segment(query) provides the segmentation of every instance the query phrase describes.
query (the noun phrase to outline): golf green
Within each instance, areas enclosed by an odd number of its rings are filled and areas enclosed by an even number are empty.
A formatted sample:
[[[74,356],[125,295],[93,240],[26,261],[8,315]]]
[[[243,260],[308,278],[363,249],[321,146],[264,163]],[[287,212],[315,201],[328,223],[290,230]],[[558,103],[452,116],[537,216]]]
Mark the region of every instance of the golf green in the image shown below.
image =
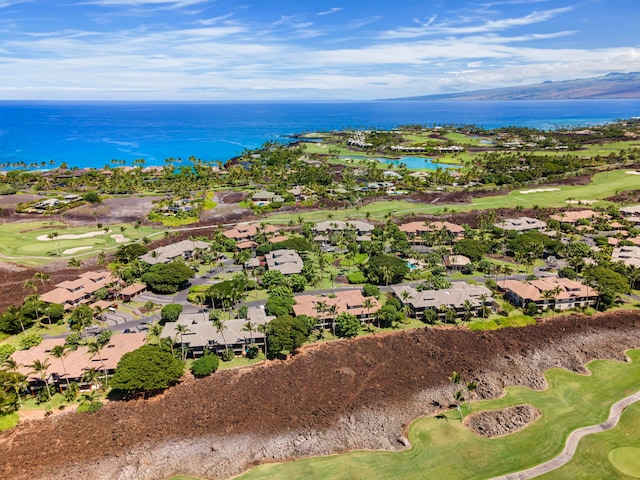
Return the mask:
[[[610,451],[609,456],[609,460],[615,468],[624,474],[634,478],[640,478],[640,448],[636,447],[621,447]]]

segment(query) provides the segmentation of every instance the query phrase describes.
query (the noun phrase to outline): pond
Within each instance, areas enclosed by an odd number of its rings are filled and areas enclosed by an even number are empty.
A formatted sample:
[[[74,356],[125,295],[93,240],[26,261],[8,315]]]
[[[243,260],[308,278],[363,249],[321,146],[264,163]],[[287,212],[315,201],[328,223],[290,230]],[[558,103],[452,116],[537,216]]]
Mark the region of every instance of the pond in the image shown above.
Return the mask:
[[[404,163],[408,169],[415,170],[436,170],[438,167],[442,169],[453,169],[461,167],[458,165],[444,164],[435,162],[433,158],[425,157],[416,157],[412,156],[408,157],[391,158],[373,157],[359,157],[355,156],[353,157],[340,157],[344,159],[351,158],[357,161],[366,160],[368,159],[377,161],[389,165],[393,165],[397,167],[400,163]]]

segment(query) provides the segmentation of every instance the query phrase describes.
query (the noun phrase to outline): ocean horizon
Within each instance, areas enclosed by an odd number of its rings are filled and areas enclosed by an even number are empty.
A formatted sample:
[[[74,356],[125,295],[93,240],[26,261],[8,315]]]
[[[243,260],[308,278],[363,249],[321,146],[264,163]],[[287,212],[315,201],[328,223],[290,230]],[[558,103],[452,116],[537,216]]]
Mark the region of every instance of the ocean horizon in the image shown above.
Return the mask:
[[[206,161],[226,161],[241,154],[246,149],[256,149],[268,141],[291,142],[291,135],[308,132],[353,129],[390,129],[405,125],[475,125],[489,129],[507,126],[533,127],[545,130],[599,125],[640,115],[640,99],[634,100],[478,101],[444,101],[294,102],[154,102],[0,101],[0,164],[8,165],[22,163],[47,169],[65,163],[70,167],[85,167],[100,168],[115,162],[131,165],[135,159],[144,159],[147,165],[165,165],[165,159],[194,157]]]

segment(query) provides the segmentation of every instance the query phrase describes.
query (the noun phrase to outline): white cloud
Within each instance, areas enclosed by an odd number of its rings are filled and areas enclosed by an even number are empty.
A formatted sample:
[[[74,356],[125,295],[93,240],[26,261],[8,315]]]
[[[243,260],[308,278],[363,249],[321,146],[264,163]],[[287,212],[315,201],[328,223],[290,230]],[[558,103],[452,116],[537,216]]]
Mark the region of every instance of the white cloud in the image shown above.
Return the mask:
[[[421,23],[416,27],[401,27],[397,29],[384,32],[380,37],[386,39],[391,39],[414,38],[432,35],[457,35],[503,31],[510,28],[519,27],[544,22],[564,13],[572,11],[573,7],[566,7],[538,12],[533,12],[523,17],[499,19],[500,20],[488,20],[483,23],[469,26],[458,26],[451,22],[435,23],[435,16],[432,16],[427,22]]]
[[[327,10],[316,13],[316,15],[321,16],[333,14],[343,10],[343,8],[338,7],[334,7]]]
[[[7,8],[18,4],[27,3],[32,1],[34,0],[0,0],[0,8]]]

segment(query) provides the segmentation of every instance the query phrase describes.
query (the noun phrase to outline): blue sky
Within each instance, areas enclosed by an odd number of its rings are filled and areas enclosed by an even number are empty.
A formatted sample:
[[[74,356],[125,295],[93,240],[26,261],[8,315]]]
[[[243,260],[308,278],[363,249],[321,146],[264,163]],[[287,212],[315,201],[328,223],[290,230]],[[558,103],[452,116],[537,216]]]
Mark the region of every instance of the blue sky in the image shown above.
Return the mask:
[[[640,11],[639,0],[480,0],[468,1],[446,0],[337,0],[333,1],[253,0],[65,0],[0,0],[0,99],[105,100],[360,100],[443,93],[596,76],[612,72],[640,71],[640,34],[637,27]]]

